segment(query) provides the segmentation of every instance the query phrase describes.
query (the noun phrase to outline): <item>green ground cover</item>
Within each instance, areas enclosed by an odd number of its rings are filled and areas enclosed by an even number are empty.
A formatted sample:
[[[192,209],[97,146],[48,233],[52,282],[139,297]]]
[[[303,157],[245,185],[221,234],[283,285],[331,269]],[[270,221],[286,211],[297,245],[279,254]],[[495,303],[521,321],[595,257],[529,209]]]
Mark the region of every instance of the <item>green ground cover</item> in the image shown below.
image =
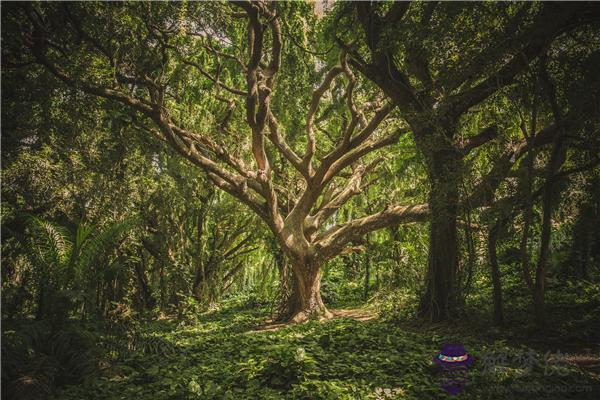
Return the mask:
[[[269,315],[263,307],[225,306],[219,310],[203,315],[195,323],[183,324],[167,321],[158,321],[140,326],[146,344],[131,352],[107,351],[106,357],[113,357],[110,367],[78,386],[69,386],[56,395],[57,399],[353,399],[436,399],[449,397],[441,388],[440,370],[431,360],[445,342],[462,342],[475,360],[468,374],[467,387],[457,398],[481,399],[542,398],[595,398],[600,388],[598,376],[564,363],[546,361],[547,355],[521,346],[509,346],[503,341],[483,341],[463,332],[444,333],[444,329],[410,329],[379,319],[360,321],[349,318],[341,318],[325,322],[312,321],[306,324],[285,326],[275,330],[256,330]],[[523,355],[529,355],[532,365],[523,362]]]

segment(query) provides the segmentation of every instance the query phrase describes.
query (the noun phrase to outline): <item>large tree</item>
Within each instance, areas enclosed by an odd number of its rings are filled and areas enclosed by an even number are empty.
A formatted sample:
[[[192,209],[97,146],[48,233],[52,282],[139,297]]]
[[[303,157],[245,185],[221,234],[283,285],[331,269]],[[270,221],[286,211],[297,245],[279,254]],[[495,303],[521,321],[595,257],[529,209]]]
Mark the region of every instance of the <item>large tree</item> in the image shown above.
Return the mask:
[[[282,19],[286,16],[300,28],[304,22],[304,42],[311,40],[309,5],[237,2],[233,4],[214,3],[150,4],[30,4],[10,7],[11,22],[21,34],[7,44],[9,63],[16,66],[34,63],[44,67],[65,84],[76,90],[121,104],[131,122],[173,148],[206,173],[211,182],[253,210],[269,227],[292,265],[293,282],[287,318],[299,322],[314,314],[324,317],[331,316],[320,296],[321,267],[329,259],[356,250],[364,234],[393,224],[426,220],[428,209],[426,204],[410,205],[390,204],[383,210],[338,224],[328,223],[340,208],[363,190],[381,165],[381,159],[372,155],[382,148],[395,144],[408,128],[389,121],[395,104],[378,98],[373,90],[360,85],[342,52],[335,66],[315,71],[317,60],[304,51],[289,29],[283,34]],[[291,78],[302,57],[309,57],[308,69],[286,85],[276,82],[283,68]],[[295,109],[281,100],[286,91],[305,88]],[[320,78],[319,84],[301,80],[302,74]],[[292,115],[302,108],[304,116]],[[303,10],[305,19],[296,17]],[[316,135],[317,129],[328,133]]]
[[[459,308],[461,296],[457,275],[460,252],[457,224],[461,202],[472,209],[490,204],[495,191],[519,158],[532,148],[552,143],[564,150],[564,126],[571,125],[571,131],[576,130],[580,110],[569,110],[562,120],[547,124],[507,151],[493,163],[490,173],[484,177],[473,193],[461,194],[460,185],[464,178],[465,160],[475,149],[501,136],[508,136],[492,121],[485,126],[486,104],[533,67],[560,37],[568,33],[580,36],[589,33],[584,28],[597,23],[598,5],[584,3],[495,3],[461,4],[390,2],[359,2],[340,5],[335,14],[334,40],[349,53],[349,64],[377,85],[397,107],[404,121],[410,128],[416,145],[424,157],[430,184],[428,203],[430,215],[429,250],[427,274],[427,288],[420,305],[420,314],[434,321],[448,318]],[[478,120],[481,131],[477,134],[469,134],[467,127]],[[556,173],[556,160],[551,174]]]

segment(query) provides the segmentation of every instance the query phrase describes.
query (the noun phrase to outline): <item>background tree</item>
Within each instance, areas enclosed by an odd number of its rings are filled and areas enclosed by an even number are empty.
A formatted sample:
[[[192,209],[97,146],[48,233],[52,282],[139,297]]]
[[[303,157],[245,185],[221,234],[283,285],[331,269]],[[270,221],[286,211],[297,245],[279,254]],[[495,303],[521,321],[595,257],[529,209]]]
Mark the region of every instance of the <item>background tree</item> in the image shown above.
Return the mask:
[[[505,174],[522,154],[512,153],[507,159],[501,158],[492,168],[490,174],[475,191],[461,196],[459,184],[464,178],[465,158],[479,147],[506,133],[499,131],[498,123],[477,118],[478,110],[528,69],[553,43],[567,32],[581,35],[594,20],[597,10],[594,5],[581,3],[576,7],[564,4],[486,4],[470,5],[396,2],[392,3],[357,3],[338,7],[335,40],[350,56],[349,63],[379,87],[398,109],[403,120],[410,128],[417,146],[425,158],[430,185],[428,204],[430,212],[430,230],[427,290],[422,299],[420,313],[433,321],[447,319],[458,309],[461,296],[458,282],[459,244],[457,221],[461,197],[468,196],[468,207],[473,208],[489,204],[490,196]],[[560,124],[553,124],[534,134],[532,147],[557,141],[562,144]],[[465,129],[473,119],[479,119],[479,133],[467,135]],[[357,40],[354,27],[357,22],[362,28],[361,37]],[[477,24],[466,23],[477,19]]]

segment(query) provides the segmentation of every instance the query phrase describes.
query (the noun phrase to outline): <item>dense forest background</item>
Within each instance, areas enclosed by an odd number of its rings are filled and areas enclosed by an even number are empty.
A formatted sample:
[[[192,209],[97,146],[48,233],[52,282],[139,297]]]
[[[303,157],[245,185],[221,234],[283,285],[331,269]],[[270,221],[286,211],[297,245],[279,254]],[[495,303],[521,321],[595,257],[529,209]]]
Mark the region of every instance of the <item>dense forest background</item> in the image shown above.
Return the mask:
[[[186,2],[2,3],[2,394],[8,399],[104,399],[281,398],[332,399],[445,398],[440,370],[431,360],[445,343],[462,343],[474,359],[463,398],[597,398],[600,388],[600,8],[595,3],[485,2],[336,2],[317,14],[309,2]]]

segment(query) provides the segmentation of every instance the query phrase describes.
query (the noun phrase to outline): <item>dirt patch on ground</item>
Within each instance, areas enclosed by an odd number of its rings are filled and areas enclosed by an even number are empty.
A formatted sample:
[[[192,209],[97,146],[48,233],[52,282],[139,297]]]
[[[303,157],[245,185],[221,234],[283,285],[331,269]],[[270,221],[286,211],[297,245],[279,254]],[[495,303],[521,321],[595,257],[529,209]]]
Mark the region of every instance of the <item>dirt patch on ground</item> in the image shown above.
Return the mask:
[[[350,318],[359,321],[367,321],[376,319],[377,315],[373,312],[371,310],[359,308],[360,309],[338,309],[330,310],[334,315],[334,319],[341,318]]]
[[[332,309],[328,310],[334,315],[332,319],[349,318],[359,321],[367,321],[376,319],[377,315],[373,312],[367,309],[360,308],[358,309]],[[268,321],[264,324],[251,331],[252,332],[277,331],[278,330],[294,324],[295,323],[283,323]]]

